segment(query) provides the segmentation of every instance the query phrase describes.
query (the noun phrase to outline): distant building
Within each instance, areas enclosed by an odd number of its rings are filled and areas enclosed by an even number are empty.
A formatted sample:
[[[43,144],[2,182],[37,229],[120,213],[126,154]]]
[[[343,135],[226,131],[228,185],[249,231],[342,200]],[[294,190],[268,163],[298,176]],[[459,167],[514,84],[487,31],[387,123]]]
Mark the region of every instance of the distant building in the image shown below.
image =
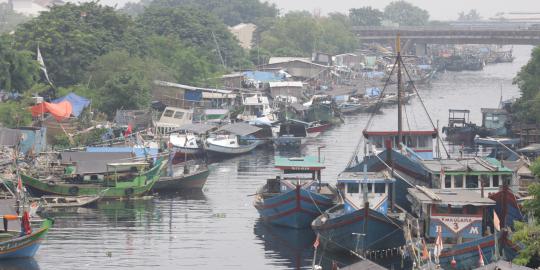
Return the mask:
[[[245,49],[248,50],[252,48],[252,45],[253,35],[256,29],[256,25],[250,23],[246,24],[242,23],[232,27],[229,27],[229,31],[237,38],[240,43],[240,46]]]

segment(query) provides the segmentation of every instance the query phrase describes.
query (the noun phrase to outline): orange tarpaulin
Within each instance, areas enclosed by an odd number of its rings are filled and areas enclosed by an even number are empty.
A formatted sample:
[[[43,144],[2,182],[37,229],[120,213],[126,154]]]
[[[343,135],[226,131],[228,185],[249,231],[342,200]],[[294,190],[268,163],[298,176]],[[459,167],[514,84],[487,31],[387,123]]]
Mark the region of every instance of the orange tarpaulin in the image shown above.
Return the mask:
[[[45,113],[50,113],[58,121],[65,120],[63,119],[69,118],[72,112],[72,106],[70,102],[66,100],[56,104],[52,103],[44,102],[40,104],[34,106],[30,108],[32,116],[36,117]]]

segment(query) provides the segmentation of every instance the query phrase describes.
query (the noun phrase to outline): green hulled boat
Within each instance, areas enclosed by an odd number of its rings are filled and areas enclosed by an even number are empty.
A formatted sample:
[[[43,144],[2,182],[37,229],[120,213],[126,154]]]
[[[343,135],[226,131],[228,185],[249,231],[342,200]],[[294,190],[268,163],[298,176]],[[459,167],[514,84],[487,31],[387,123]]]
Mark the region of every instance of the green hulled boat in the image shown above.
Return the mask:
[[[150,191],[155,182],[159,179],[161,171],[165,165],[162,159],[158,159],[150,169],[144,170],[150,166],[146,162],[112,163],[107,165],[108,169],[107,172],[88,179],[79,179],[71,177],[67,177],[49,178],[42,180],[26,174],[21,174],[21,178],[23,183],[31,194],[38,197],[44,195],[76,196],[89,195],[98,195],[105,199],[115,199],[122,198],[139,197]]]

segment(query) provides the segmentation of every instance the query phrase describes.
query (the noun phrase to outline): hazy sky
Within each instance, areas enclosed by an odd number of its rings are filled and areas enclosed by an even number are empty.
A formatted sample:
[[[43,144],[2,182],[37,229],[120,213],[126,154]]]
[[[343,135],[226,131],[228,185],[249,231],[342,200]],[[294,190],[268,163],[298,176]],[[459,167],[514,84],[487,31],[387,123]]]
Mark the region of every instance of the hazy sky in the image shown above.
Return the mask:
[[[471,9],[476,9],[484,19],[494,16],[497,12],[540,12],[540,0],[406,0],[409,2],[429,11],[431,18],[437,20],[456,20],[460,11],[467,11]],[[277,4],[278,7],[284,11],[297,10],[304,10],[313,11],[318,9],[323,14],[336,11],[346,13],[350,8],[366,6],[371,6],[382,10],[392,0],[262,0]]]

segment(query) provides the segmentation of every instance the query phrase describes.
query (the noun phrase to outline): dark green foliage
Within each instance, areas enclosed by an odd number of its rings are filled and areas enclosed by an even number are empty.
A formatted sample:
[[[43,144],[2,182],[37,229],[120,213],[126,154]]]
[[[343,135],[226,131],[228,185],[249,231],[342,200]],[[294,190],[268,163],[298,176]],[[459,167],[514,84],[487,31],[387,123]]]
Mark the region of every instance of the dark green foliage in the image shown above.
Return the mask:
[[[87,68],[97,57],[106,53],[121,45],[124,41],[127,30],[132,23],[128,16],[119,14],[111,7],[104,7],[95,2],[89,2],[78,5],[70,3],[63,5],[55,5],[48,12],[44,12],[39,16],[19,26],[15,34],[16,41],[21,49],[33,51],[39,46],[51,79],[56,85],[65,86],[78,83],[83,78]]]
[[[540,120],[540,47],[536,47],[532,53],[532,57],[526,65],[522,67],[520,71],[514,80],[514,84],[517,84],[521,91],[521,96],[514,107],[515,117],[522,122],[531,123],[538,123]]]
[[[349,10],[349,17],[353,26],[380,26],[382,21],[384,17],[384,13],[377,9],[368,6],[366,7],[358,8],[354,8]]]
[[[38,62],[34,60],[34,56],[30,51],[22,50],[16,50],[13,45],[13,41],[11,37],[7,35],[0,35],[0,88],[9,91],[23,92],[29,89],[39,78],[39,67]]]
[[[425,10],[415,6],[405,1],[395,1],[387,5],[384,10],[384,15],[386,19],[399,24],[403,26],[420,26],[428,24],[429,18],[429,13]]]
[[[481,17],[479,13],[474,9],[471,9],[468,13],[462,12],[461,12],[457,15],[459,16],[458,19],[460,21],[477,21],[481,19]]]

